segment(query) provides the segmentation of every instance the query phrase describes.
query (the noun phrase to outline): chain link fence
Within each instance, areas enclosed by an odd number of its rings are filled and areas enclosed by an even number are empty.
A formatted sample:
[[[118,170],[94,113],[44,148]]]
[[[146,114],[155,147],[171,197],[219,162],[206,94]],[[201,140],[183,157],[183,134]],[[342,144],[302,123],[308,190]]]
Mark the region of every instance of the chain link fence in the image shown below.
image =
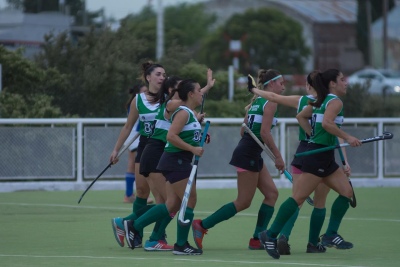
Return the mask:
[[[21,119],[17,120],[7,119],[0,119],[0,182],[27,181],[72,181],[81,182],[93,180],[108,164],[110,155],[117,139],[125,119],[73,119],[47,120]],[[382,119],[350,119],[346,119],[343,128],[351,134],[361,139],[377,136],[384,131],[390,131],[395,135],[392,140],[382,141],[365,144],[359,148],[347,147],[346,151],[352,171],[352,179],[362,178],[373,179],[399,179],[400,186],[400,160],[397,153],[400,148],[400,119]],[[236,178],[236,170],[229,162],[233,151],[240,139],[240,125],[243,119],[210,119],[211,125],[209,132],[211,136],[211,143],[205,145],[205,152],[199,163],[198,177],[202,179],[223,178]],[[290,164],[298,144],[298,128],[297,121],[293,119],[279,119],[279,125],[272,130],[274,138],[283,155],[287,166],[290,172]],[[127,164],[128,155],[126,151],[121,157],[119,162],[106,171],[102,176],[102,180],[122,179],[125,175]],[[279,174],[270,159],[264,154],[264,160],[272,176],[278,178]]]

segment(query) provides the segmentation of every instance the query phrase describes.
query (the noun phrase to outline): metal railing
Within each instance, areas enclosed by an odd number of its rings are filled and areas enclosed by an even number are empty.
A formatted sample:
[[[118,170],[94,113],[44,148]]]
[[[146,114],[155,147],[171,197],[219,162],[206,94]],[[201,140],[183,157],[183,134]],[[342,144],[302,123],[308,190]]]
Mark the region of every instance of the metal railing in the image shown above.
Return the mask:
[[[67,190],[82,189],[107,166],[109,157],[117,139],[122,126],[127,119],[121,118],[109,118],[87,119],[72,118],[70,119],[0,119],[0,145],[2,153],[0,153],[0,191],[31,190],[35,189],[52,190]],[[343,126],[345,130],[361,139],[378,135],[386,131],[392,132],[395,136],[392,140],[376,142],[364,145],[360,148],[347,148],[347,153],[352,171],[352,181],[355,186],[400,186],[400,160],[397,155],[400,145],[397,137],[400,133],[400,119],[394,118],[346,118]],[[211,144],[206,145],[204,154],[199,165],[199,186],[210,187],[228,187],[236,186],[236,171],[229,163],[231,155],[240,138],[240,128],[243,118],[209,118],[210,122]],[[297,137],[298,131],[297,119],[288,118],[280,118],[278,124],[272,131],[275,141],[278,145],[289,171],[292,158],[298,143]],[[124,177],[127,165],[127,156],[123,154],[119,163],[111,167],[96,184],[97,189],[114,189],[123,187],[121,180]],[[264,159],[269,170],[274,177],[278,186],[290,186],[283,176],[279,175],[271,161],[265,155]]]

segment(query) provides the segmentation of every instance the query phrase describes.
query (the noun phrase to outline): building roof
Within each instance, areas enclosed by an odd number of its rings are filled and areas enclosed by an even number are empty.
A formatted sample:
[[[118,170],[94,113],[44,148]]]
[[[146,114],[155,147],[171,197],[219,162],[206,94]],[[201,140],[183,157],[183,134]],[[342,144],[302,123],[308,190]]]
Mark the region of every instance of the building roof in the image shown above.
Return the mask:
[[[37,43],[44,42],[44,35],[51,33],[58,34],[69,29],[73,21],[73,17],[62,14],[58,12],[47,12],[35,14],[25,14],[19,11],[12,10],[8,12],[1,11],[0,28],[0,40],[7,41]]]
[[[355,23],[357,19],[357,0],[269,0],[267,1],[272,2],[276,5],[283,6],[286,8],[290,9],[314,22],[323,23],[336,23],[340,22],[345,23]]]
[[[387,15],[387,36],[392,39],[395,39],[400,40],[400,6],[395,6]],[[383,18],[380,18],[374,22],[371,28],[373,38],[378,39],[384,38],[383,37]]]

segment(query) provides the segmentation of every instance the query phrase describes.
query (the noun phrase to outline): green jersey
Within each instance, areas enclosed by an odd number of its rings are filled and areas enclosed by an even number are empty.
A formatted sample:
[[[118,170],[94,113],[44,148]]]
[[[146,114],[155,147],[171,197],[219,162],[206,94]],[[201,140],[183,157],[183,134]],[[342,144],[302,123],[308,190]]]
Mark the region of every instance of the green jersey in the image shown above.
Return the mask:
[[[315,99],[312,95],[304,95],[306,96],[302,96],[299,100],[297,111],[297,113],[299,113],[306,107],[307,107],[310,101],[314,103]],[[299,126],[299,141],[308,141],[309,139],[309,137],[301,126]],[[311,123],[311,117],[310,119],[310,125]]]
[[[313,143],[329,146],[336,145],[337,143],[337,137],[329,133],[322,127],[322,123],[324,118],[324,114],[328,105],[330,101],[337,99],[341,100],[337,96],[333,94],[329,94],[325,99],[320,108],[313,107],[312,122],[311,127],[312,125],[312,131],[310,139],[310,142]],[[336,125],[340,128],[343,123],[343,107],[336,117],[334,121]]]
[[[150,136],[153,132],[154,125],[155,121],[155,118],[158,112],[159,104],[159,103],[152,104],[147,100],[146,95],[145,93],[142,93],[136,96],[136,105],[139,115],[139,121],[140,129],[139,131],[140,135],[146,136]]]
[[[265,99],[261,97],[257,97],[257,99],[253,102],[248,111],[248,118],[247,125],[253,132],[258,138],[262,143],[263,141],[260,134],[265,105],[269,102]],[[271,127],[271,129],[276,125],[278,121],[277,118],[277,112],[275,112]]]
[[[184,110],[189,113],[189,117],[185,125],[182,130],[179,134],[179,137],[185,142],[191,145],[196,147],[200,146],[201,134],[201,125],[197,119],[193,111],[188,108],[185,106],[181,106],[172,114],[171,118],[171,122],[173,121],[174,117],[178,111],[183,110]],[[176,152],[185,151],[175,146],[169,142],[167,142],[166,146],[164,151],[169,152]]]
[[[160,140],[166,143],[167,142],[166,137],[171,124],[171,122],[165,118],[165,112],[167,103],[165,101],[160,107],[157,115],[155,118],[155,122],[153,135],[150,137],[152,138]]]

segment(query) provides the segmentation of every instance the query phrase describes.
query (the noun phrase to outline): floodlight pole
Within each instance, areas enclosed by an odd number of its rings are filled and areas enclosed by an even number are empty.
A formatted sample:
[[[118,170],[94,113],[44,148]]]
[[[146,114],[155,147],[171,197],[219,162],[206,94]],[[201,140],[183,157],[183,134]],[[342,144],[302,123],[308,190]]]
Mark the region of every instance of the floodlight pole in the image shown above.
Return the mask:
[[[383,68],[386,69],[388,68],[387,47],[388,45],[387,30],[387,18],[388,4],[388,0],[383,0]]]
[[[164,40],[164,23],[163,14],[164,10],[163,9],[162,0],[158,0],[157,20],[157,32],[156,41],[157,39],[156,48],[156,58],[158,62],[163,56]]]

